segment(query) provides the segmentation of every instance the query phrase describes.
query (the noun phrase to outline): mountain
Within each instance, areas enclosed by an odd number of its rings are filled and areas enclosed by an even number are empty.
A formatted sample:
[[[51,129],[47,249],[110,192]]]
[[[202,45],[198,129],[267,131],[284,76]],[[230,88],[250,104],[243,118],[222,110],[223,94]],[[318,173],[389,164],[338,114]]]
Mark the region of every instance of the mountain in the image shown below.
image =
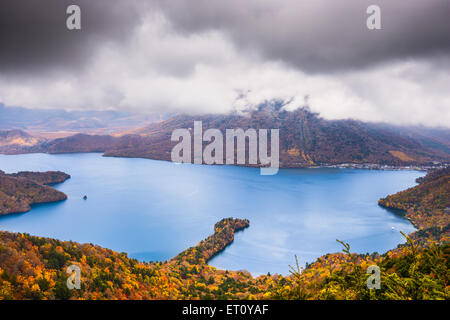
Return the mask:
[[[67,196],[63,193],[45,184],[50,184],[62,182],[71,177],[63,172],[21,172],[14,174],[7,174],[0,170],[0,215],[4,215],[14,213],[26,212],[31,209],[30,205],[40,203],[61,201],[67,199]]]
[[[402,127],[384,124],[369,123],[353,120],[326,120],[304,108],[300,108],[294,111],[285,111],[280,108],[263,106],[257,110],[241,115],[236,114],[191,116],[187,115],[177,115],[165,120],[131,131],[133,133],[118,136],[78,134],[70,137],[48,140],[36,146],[22,148],[22,152],[45,152],[52,153],[75,152],[104,152],[105,156],[136,157],[165,160],[170,160],[172,147],[178,143],[171,141],[171,134],[177,128],[193,128],[195,121],[202,121],[203,129],[218,128],[224,135],[226,129],[280,129],[280,167],[301,167],[347,163],[373,163],[383,165],[421,165],[436,162],[450,162],[450,129],[433,129],[421,127]],[[0,153],[6,150],[0,147]]]
[[[0,130],[0,147],[13,146],[17,145],[18,146],[22,146],[26,147],[33,146],[37,144],[43,140],[43,139],[33,136],[21,130],[15,129],[11,130]]]
[[[245,130],[249,128],[260,129],[280,129],[280,163],[282,167],[301,167],[328,164],[351,163],[371,163],[397,165],[424,164],[431,161],[446,162],[450,161],[450,131],[446,129],[432,129],[416,127],[412,128],[394,126],[383,124],[366,123],[353,120],[326,120],[304,108],[291,111],[260,109],[245,115],[211,115],[195,116],[179,115],[162,122],[156,123],[136,131],[142,138],[140,143],[128,144],[119,143],[105,152],[106,156],[118,156],[141,157],[166,160],[170,160],[170,151],[176,143],[170,141],[172,131],[179,128],[193,128],[194,121],[202,121],[204,131],[209,128],[219,128],[224,135],[226,129],[241,128]]]
[[[167,118],[169,115],[157,114],[139,114],[109,110],[103,111],[72,111],[45,109],[31,109],[20,107],[6,107],[0,103],[0,128],[5,129],[19,129],[39,133],[54,132],[91,133],[110,133],[118,131],[126,131],[139,126],[144,126],[156,121],[160,121]]]

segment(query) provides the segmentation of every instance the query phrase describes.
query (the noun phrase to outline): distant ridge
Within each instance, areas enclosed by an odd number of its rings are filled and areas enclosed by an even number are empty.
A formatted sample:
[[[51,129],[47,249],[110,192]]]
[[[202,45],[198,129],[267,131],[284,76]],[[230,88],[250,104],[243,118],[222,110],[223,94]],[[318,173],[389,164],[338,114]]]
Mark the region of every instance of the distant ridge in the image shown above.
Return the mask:
[[[25,149],[34,147],[34,146],[38,145],[43,142],[43,139],[33,136],[21,130],[14,129],[12,130],[0,130],[0,150],[4,150],[7,153],[11,153],[20,152]]]
[[[290,112],[275,108],[262,107],[257,110],[244,115],[205,115],[199,116],[177,115],[165,121],[156,123],[136,131],[141,137],[137,138],[127,138],[134,143],[120,143],[105,151],[106,156],[116,156],[139,157],[170,160],[170,151],[175,143],[170,142],[170,137],[173,130],[179,128],[193,128],[193,121],[202,121],[203,129],[218,128],[224,133],[226,129],[239,128],[246,129],[250,128],[261,129],[280,129],[280,162],[282,167],[303,167],[329,164],[352,163],[371,163],[402,166],[402,165],[423,164],[434,161],[441,162],[450,162],[450,129],[433,129],[422,127],[402,127],[383,124],[366,123],[353,120],[325,120],[305,108],[301,108]]]
[[[119,136],[78,134],[70,137],[48,140],[31,147],[26,146],[11,153],[36,152],[58,153],[73,152],[104,152],[104,156],[135,157],[163,160],[169,160],[172,147],[177,143],[170,141],[172,131],[179,128],[192,128],[194,121],[202,121],[204,130],[211,128],[218,128],[224,133],[226,129],[241,128],[245,130],[249,128],[260,129],[280,129],[280,167],[304,167],[350,163],[362,164],[367,163],[400,166],[429,164],[435,162],[450,162],[450,129],[434,129],[423,127],[403,127],[384,124],[366,123],[354,120],[326,120],[311,112],[306,108],[300,108],[294,111],[285,111],[278,107],[263,106],[242,116],[237,114],[192,116],[188,115],[176,115],[166,120],[133,130],[133,134]],[[0,152],[7,153],[8,149],[0,146]]]
[[[31,109],[20,107],[7,107],[0,103],[0,128],[5,130],[18,129],[33,132],[43,132],[66,131],[76,133],[105,133],[109,134],[118,131],[126,131],[139,126],[144,126],[157,121],[167,119],[168,115],[156,113],[150,114],[136,114],[128,112],[123,112],[111,110],[97,111],[71,111],[48,109]]]

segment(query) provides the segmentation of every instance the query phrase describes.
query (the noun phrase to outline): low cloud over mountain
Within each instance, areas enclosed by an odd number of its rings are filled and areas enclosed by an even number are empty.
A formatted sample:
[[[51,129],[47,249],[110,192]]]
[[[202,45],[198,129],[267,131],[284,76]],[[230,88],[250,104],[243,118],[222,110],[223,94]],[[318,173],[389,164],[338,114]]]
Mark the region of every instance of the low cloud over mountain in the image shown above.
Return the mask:
[[[450,98],[447,91],[450,86],[450,31],[447,20],[450,3],[444,0],[396,2],[384,0],[376,1],[288,1],[277,2],[264,0],[234,1],[135,1],[104,0],[88,1],[45,0],[31,3],[23,0],[4,0],[0,5],[0,104],[37,108],[101,110],[112,108],[121,111],[205,113],[223,113],[257,107],[266,101],[279,100],[286,102],[286,109],[290,110],[302,105],[306,95],[312,110],[329,119],[353,118],[368,121],[381,121],[399,124],[419,124],[448,127],[450,120]],[[81,7],[82,29],[74,31],[66,30],[66,6],[74,3]],[[382,30],[367,30],[367,6],[375,3],[381,7]]]

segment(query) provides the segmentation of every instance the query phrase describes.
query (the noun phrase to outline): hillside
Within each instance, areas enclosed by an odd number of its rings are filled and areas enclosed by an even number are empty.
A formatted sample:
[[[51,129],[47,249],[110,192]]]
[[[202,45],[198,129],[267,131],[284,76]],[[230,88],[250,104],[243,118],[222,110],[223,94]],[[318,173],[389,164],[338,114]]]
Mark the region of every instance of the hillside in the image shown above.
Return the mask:
[[[196,246],[188,249],[177,255],[173,260],[178,262],[187,261],[192,264],[206,263],[216,255],[223,250],[234,241],[234,233],[249,227],[249,220],[226,218],[228,219],[223,219],[215,224],[214,229],[214,234],[202,241]]]
[[[67,196],[63,193],[45,184],[52,184],[62,182],[71,177],[63,172],[47,172],[43,173],[33,172],[21,172],[14,174],[7,174],[0,170],[0,215],[4,215],[12,213],[18,213],[30,211],[32,204],[61,201],[67,199]]]
[[[301,167],[328,164],[351,163],[372,163],[397,165],[422,164],[431,161],[450,161],[450,142],[441,137],[449,132],[445,130],[432,133],[421,134],[419,128],[415,130],[381,124],[364,123],[359,121],[347,120],[331,121],[323,119],[305,109],[298,109],[291,112],[264,107],[245,116],[233,115],[177,116],[165,121],[153,124],[138,132],[148,138],[146,149],[142,147],[137,150],[119,146],[113,150],[107,151],[105,155],[118,156],[137,156],[152,157],[148,154],[158,152],[159,159],[168,160],[173,143],[168,146],[166,141],[170,141],[171,132],[178,128],[192,128],[194,120],[202,121],[204,130],[211,128],[219,128],[224,135],[225,129],[240,128],[245,130],[249,128],[262,129],[280,129],[280,162],[283,167]]]
[[[44,142],[44,139],[37,137],[31,135],[26,132],[16,129],[11,130],[0,130],[0,150],[4,153],[15,153],[28,152],[25,150],[33,150],[37,146]]]
[[[71,111],[47,109],[31,109],[20,107],[7,107],[0,103],[0,128],[7,129],[19,129],[31,132],[55,132],[60,131],[76,133],[111,133],[117,131],[124,131],[129,130],[138,126],[144,126],[156,121],[166,119],[168,115],[158,114],[139,114],[109,110],[101,111]]]
[[[229,271],[219,270],[206,264],[200,260],[194,264],[190,263],[190,259],[174,259],[168,262],[143,263],[127,257],[127,253],[120,253],[94,245],[37,237],[24,234],[0,231],[0,299],[217,299],[395,299],[450,299],[448,283],[448,265],[450,250],[449,245],[426,248],[405,247],[382,255],[359,255],[347,253],[328,254],[318,259],[303,270],[297,265],[292,268],[292,275],[287,277],[267,274],[255,278],[245,271]],[[368,290],[366,284],[367,276],[365,272],[367,265],[377,264],[381,270],[381,290]],[[81,288],[77,290],[69,290],[66,285],[68,274],[64,271],[73,263],[81,268]],[[191,256],[194,260],[199,251],[191,250]]]
[[[248,220],[227,218],[220,221],[214,226],[214,234],[168,261],[143,263],[128,257],[126,253],[120,253],[91,244],[82,244],[70,241],[62,241],[23,234],[0,231],[0,299],[388,299],[392,300],[407,299],[450,299],[449,270],[450,249],[447,238],[441,236],[439,247],[429,241],[416,241],[414,235],[408,238],[408,243],[381,255],[377,254],[352,254],[350,245],[344,243],[343,253],[326,254],[304,268],[297,263],[291,268],[292,274],[288,276],[270,274],[254,277],[246,271],[233,271],[219,270],[206,264],[207,260],[222,250],[234,240],[234,232],[250,226]],[[425,226],[436,225],[436,217],[441,215],[439,209],[449,201],[448,180],[442,178],[448,176],[448,170],[432,172],[422,179],[419,186],[389,197],[392,201],[400,197],[406,197],[405,203],[421,205],[431,205],[427,215],[423,216]],[[67,277],[66,268],[74,263],[81,268],[81,289],[69,290],[66,285]],[[381,272],[381,290],[369,290],[366,285],[368,265],[379,265]],[[424,233],[421,238],[432,239],[432,234]],[[442,233],[447,231],[437,228],[435,232]],[[399,204],[391,207],[405,208]]]
[[[416,237],[433,238],[438,241],[444,242],[450,240],[450,166],[443,169],[432,171],[422,178],[417,179],[419,184],[416,186],[379,200],[379,204],[384,207],[399,210],[419,228],[419,231],[415,233]]]
[[[22,171],[17,173],[8,174],[9,177],[23,178],[34,181],[39,184],[46,185],[50,185],[64,182],[65,181],[70,178],[70,175],[60,171],[35,172],[29,171]]]
[[[72,136],[64,138],[60,138],[47,142],[41,146],[43,150],[48,153],[59,153],[94,152],[103,152],[108,149],[114,146],[118,142],[117,138],[107,135],[97,135],[77,134]]]
[[[13,149],[0,146],[0,152],[9,153],[41,152],[54,153],[77,152],[104,152],[105,156],[136,157],[163,160],[170,160],[171,151],[176,142],[169,141],[173,130],[181,128],[192,128],[195,121],[202,121],[204,130],[211,128],[218,128],[224,133],[226,129],[242,128],[267,129],[280,129],[280,167],[302,167],[348,163],[362,164],[367,163],[398,166],[431,164],[435,162],[450,162],[450,150],[449,129],[439,129],[399,127],[383,124],[364,123],[359,121],[350,120],[328,121],[303,108],[290,112],[274,107],[265,106],[244,115],[207,115],[197,116],[177,115],[167,120],[152,124],[146,127],[134,130],[129,134],[119,136],[78,134],[73,136],[47,140],[34,145]]]

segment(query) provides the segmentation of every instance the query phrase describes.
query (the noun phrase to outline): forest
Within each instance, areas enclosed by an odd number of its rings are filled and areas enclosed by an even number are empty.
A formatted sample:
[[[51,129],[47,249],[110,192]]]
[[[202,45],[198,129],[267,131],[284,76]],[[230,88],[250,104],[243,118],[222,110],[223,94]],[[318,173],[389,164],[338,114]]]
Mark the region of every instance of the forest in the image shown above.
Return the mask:
[[[214,228],[214,234],[170,260],[162,262],[142,262],[129,258],[126,253],[121,253],[95,245],[38,237],[23,233],[0,232],[0,299],[328,299],[347,300],[372,299],[392,300],[449,299],[449,262],[450,248],[448,243],[449,207],[449,168],[429,173],[425,178],[419,179],[417,186],[379,200],[381,205],[402,212],[420,229],[411,235],[404,235],[407,243],[385,253],[361,254],[351,253],[351,244],[339,241],[343,246],[342,252],[326,254],[310,264],[303,265],[296,259],[289,276],[273,275],[269,274],[256,277],[245,271],[220,270],[208,265],[207,261],[233,241],[234,233],[249,226],[250,221],[230,218],[219,221]],[[74,264],[81,268],[81,289],[69,290],[66,283],[69,276],[66,272],[67,267]],[[381,288],[377,290],[367,288],[367,267],[376,264],[381,270]]]
[[[8,214],[26,212],[30,210],[32,204],[62,201],[67,199],[67,195],[49,186],[50,185],[63,182],[70,178],[70,175],[59,171],[37,172],[20,172],[11,174],[7,174],[0,170],[0,215],[4,215]]]

